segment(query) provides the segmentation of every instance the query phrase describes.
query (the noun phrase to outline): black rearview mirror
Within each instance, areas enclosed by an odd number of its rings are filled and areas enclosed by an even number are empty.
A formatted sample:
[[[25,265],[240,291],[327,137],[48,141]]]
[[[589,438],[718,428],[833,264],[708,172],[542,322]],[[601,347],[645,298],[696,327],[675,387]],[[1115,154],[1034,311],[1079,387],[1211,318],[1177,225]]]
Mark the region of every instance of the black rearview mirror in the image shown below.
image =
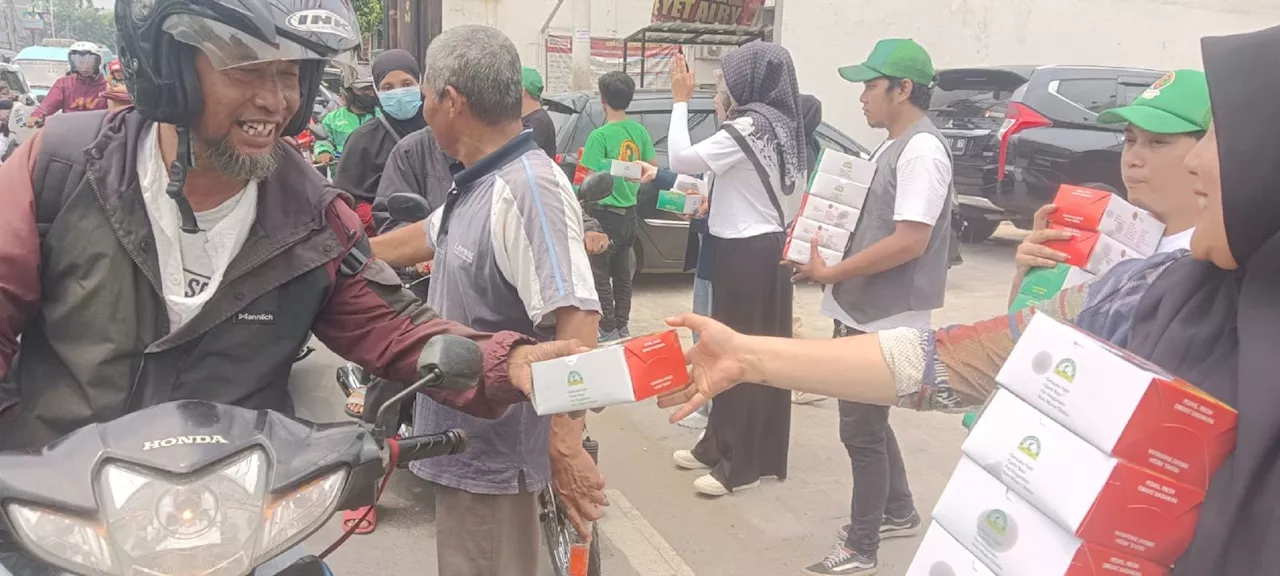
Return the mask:
[[[426,200],[420,196],[410,193],[394,193],[387,197],[386,204],[389,216],[392,220],[403,223],[411,223],[424,220],[430,216],[432,211]]]
[[[579,188],[579,196],[585,203],[593,203],[598,202],[612,195],[614,191],[614,178],[611,174],[604,172],[596,172],[586,178]]]

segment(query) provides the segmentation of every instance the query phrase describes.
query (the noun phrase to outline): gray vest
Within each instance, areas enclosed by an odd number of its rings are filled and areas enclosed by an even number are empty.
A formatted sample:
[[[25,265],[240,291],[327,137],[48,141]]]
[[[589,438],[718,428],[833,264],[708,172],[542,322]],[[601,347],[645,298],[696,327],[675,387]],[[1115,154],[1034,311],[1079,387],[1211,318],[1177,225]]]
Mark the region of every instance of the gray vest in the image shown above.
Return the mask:
[[[446,201],[444,219],[436,240],[436,251],[427,304],[444,318],[484,332],[508,330],[530,335],[541,340],[554,340],[554,329],[533,326],[519,293],[505,278],[497,264],[492,243],[491,206],[498,178],[515,186],[529,181],[520,161],[522,155],[539,158],[539,169],[557,169],[526,133],[484,159],[474,167],[457,175],[457,187]],[[481,494],[516,494],[522,486],[528,491],[538,491],[550,481],[549,452],[550,417],[538,416],[529,402],[512,405],[504,415],[494,420],[476,418],[420,396],[415,406],[415,433],[430,433],[452,428],[464,429],[468,435],[468,449],[460,454],[413,462],[410,469],[420,477],[460,490]]]
[[[952,187],[933,230],[927,249],[922,256],[898,267],[871,276],[848,279],[833,286],[833,296],[843,310],[859,323],[868,323],[906,312],[933,310],[943,306],[948,269],[948,251],[952,233],[950,216],[955,194]],[[877,170],[870,187],[858,225],[850,241],[846,256],[858,253],[893,234],[896,228],[894,215],[897,192],[897,166],[900,157],[911,138],[920,133],[932,134],[946,145],[945,139],[928,117],[923,117],[892,143],[876,158]]]

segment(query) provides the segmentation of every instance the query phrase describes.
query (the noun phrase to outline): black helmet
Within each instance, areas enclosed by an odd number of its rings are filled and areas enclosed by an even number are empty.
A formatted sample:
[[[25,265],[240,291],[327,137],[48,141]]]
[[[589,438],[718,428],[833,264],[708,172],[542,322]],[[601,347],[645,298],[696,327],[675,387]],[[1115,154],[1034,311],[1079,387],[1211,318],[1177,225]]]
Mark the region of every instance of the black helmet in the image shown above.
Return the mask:
[[[352,74],[360,38],[356,16],[348,0],[117,0],[115,11],[120,57],[129,81],[128,88],[136,109],[150,120],[183,126],[190,125],[202,109],[201,91],[192,61],[197,48],[206,54],[217,68],[227,68],[261,61],[300,60],[300,107],[283,132],[291,137],[307,126],[325,66],[332,62]]]

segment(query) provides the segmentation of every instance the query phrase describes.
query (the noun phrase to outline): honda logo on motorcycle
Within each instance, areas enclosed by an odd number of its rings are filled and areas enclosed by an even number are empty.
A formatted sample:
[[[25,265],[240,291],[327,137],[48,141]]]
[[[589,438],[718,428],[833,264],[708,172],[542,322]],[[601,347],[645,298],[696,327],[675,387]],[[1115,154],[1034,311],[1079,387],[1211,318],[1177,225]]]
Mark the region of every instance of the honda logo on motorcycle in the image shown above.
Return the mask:
[[[181,436],[171,437],[159,440],[144,442],[143,451],[147,451],[160,448],[167,448],[179,445],[198,444],[229,444],[229,442],[221,436],[215,435],[201,435],[197,436]]]

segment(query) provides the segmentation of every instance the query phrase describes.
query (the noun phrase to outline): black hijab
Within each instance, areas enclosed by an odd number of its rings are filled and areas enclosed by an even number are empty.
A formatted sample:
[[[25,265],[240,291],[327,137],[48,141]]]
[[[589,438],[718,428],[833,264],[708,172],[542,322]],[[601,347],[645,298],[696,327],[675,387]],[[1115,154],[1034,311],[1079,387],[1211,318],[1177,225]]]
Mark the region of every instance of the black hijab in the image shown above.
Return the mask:
[[[421,113],[405,121],[395,119],[383,112],[377,120],[368,122],[356,129],[347,140],[333,179],[335,185],[361,201],[373,203],[389,156],[400,140],[413,133],[426,127],[426,123]],[[390,73],[398,70],[420,79],[421,73],[417,62],[409,52],[397,49],[381,53],[373,62],[371,67],[376,87]]]
[[[382,53],[374,60],[371,67],[375,86],[379,86],[388,74],[395,71],[401,71],[420,81],[422,75],[420,65],[410,52],[400,49],[393,49]],[[421,113],[407,120],[399,120],[391,117],[384,112],[383,117],[396,131],[399,138],[426,127],[426,122]]]
[[[1204,389],[1239,411],[1237,448],[1211,482],[1192,546],[1175,567],[1176,576],[1259,576],[1276,574],[1280,563],[1280,290],[1280,109],[1273,102],[1280,89],[1280,76],[1268,72],[1280,58],[1280,27],[1249,34],[1203,39],[1203,56],[1211,94],[1220,163],[1223,211],[1230,250],[1241,269],[1227,272],[1210,263],[1187,258],[1175,264],[1155,282],[1139,304],[1129,348]]]
[[[742,46],[726,55],[722,61],[722,70],[725,84],[735,103],[732,117],[750,116],[756,129],[746,137],[761,158],[775,159],[783,182],[783,193],[789,195],[794,191],[796,182],[805,182],[810,161],[807,157],[806,140],[801,115],[801,101],[793,60],[786,49],[776,44],[755,41]]]

